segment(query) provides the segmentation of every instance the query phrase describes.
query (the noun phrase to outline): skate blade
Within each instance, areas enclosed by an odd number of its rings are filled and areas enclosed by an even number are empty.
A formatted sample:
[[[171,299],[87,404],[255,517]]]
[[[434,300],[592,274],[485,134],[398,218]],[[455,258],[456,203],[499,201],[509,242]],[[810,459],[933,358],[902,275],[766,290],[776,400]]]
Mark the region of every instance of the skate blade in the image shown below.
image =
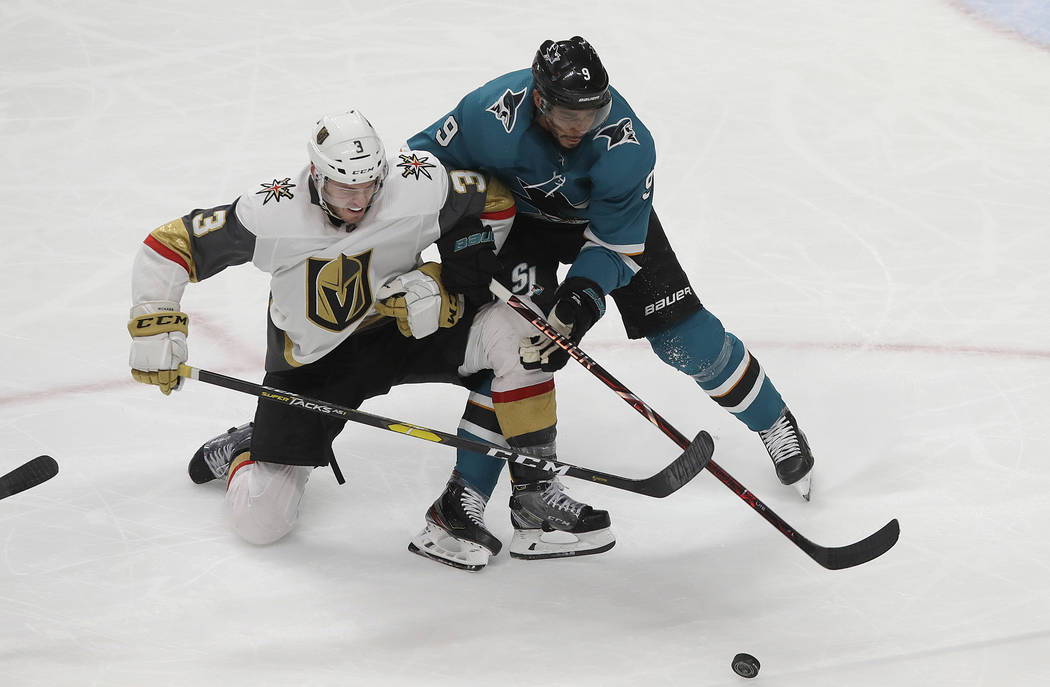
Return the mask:
[[[809,503],[811,496],[813,469],[811,469],[806,475],[796,482],[791,485],[795,488],[803,499]]]
[[[518,559],[537,560],[599,554],[609,550],[615,545],[615,536],[609,527],[595,531],[575,534],[561,531],[545,532],[539,529],[516,529],[510,547],[510,556]]]
[[[408,544],[408,551],[458,569],[475,572],[481,570],[487,565],[491,551],[475,543],[453,537],[440,528],[428,523],[427,527]]]

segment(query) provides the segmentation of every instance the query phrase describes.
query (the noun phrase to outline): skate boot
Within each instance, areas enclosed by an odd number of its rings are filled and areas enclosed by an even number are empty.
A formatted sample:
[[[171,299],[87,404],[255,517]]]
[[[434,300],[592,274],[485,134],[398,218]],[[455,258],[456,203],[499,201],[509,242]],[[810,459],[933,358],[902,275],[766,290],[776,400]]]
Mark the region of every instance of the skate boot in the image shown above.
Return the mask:
[[[443,492],[426,513],[426,527],[408,546],[409,551],[456,568],[471,571],[481,570],[487,563],[490,556],[497,556],[503,545],[484,525],[484,511],[487,500],[463,481],[458,472],[454,471]]]
[[[511,558],[540,559],[595,554],[610,550],[615,545],[615,537],[610,528],[610,519],[607,511],[597,510],[566,495],[560,481],[555,477],[549,480],[513,484],[510,501],[511,519],[515,530],[510,549]]]
[[[783,484],[794,486],[806,501],[810,501],[814,460],[805,436],[800,430],[792,412],[785,407],[780,416],[769,429],[758,432],[774,464],[778,478]]]
[[[225,479],[231,462],[237,455],[249,450],[251,443],[253,423],[248,423],[239,427],[235,427],[203,444],[196,452],[189,463],[188,468],[189,475],[194,483],[201,484],[217,479]]]

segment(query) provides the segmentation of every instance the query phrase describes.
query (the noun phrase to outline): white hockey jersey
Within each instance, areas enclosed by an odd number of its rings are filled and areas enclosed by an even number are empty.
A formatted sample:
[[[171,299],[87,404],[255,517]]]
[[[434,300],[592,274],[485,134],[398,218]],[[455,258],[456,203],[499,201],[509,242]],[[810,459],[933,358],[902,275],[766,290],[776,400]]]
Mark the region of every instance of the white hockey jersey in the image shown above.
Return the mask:
[[[285,369],[319,360],[359,329],[379,317],[373,306],[374,293],[381,285],[421,264],[420,252],[442,239],[445,246],[476,244],[491,239],[492,232],[481,224],[480,217],[509,224],[514,212],[512,197],[497,185],[490,191],[484,177],[474,172],[447,171],[431,155],[406,150],[390,160],[390,173],[362,221],[352,231],[337,223],[319,206],[307,167],[295,177],[273,177],[228,205],[193,211],[152,231],[139,251],[133,273],[133,303],[180,300],[187,283],[208,278],[228,266],[249,262],[270,275],[270,327],[266,370]]]

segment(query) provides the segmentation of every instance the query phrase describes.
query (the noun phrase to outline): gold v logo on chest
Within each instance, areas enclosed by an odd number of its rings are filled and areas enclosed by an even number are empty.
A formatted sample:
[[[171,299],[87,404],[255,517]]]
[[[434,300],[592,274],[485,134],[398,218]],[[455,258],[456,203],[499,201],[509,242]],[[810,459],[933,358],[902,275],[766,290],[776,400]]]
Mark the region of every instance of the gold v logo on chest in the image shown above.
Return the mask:
[[[320,327],[333,331],[342,331],[353,324],[367,313],[372,304],[372,292],[368,274],[372,254],[371,250],[352,257],[341,254],[334,259],[308,258],[307,263],[307,317]]]

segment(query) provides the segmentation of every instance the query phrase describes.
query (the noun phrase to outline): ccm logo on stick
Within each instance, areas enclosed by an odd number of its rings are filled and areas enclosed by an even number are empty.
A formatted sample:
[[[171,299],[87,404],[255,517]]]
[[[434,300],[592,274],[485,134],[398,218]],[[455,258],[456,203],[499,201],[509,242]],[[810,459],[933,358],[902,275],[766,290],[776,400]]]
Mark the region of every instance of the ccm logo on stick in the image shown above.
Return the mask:
[[[496,450],[492,450],[489,454],[495,457],[510,461],[516,462],[520,464],[561,475],[566,474],[571,466],[567,465],[558,465],[546,460],[529,456],[517,455],[503,452]]]

